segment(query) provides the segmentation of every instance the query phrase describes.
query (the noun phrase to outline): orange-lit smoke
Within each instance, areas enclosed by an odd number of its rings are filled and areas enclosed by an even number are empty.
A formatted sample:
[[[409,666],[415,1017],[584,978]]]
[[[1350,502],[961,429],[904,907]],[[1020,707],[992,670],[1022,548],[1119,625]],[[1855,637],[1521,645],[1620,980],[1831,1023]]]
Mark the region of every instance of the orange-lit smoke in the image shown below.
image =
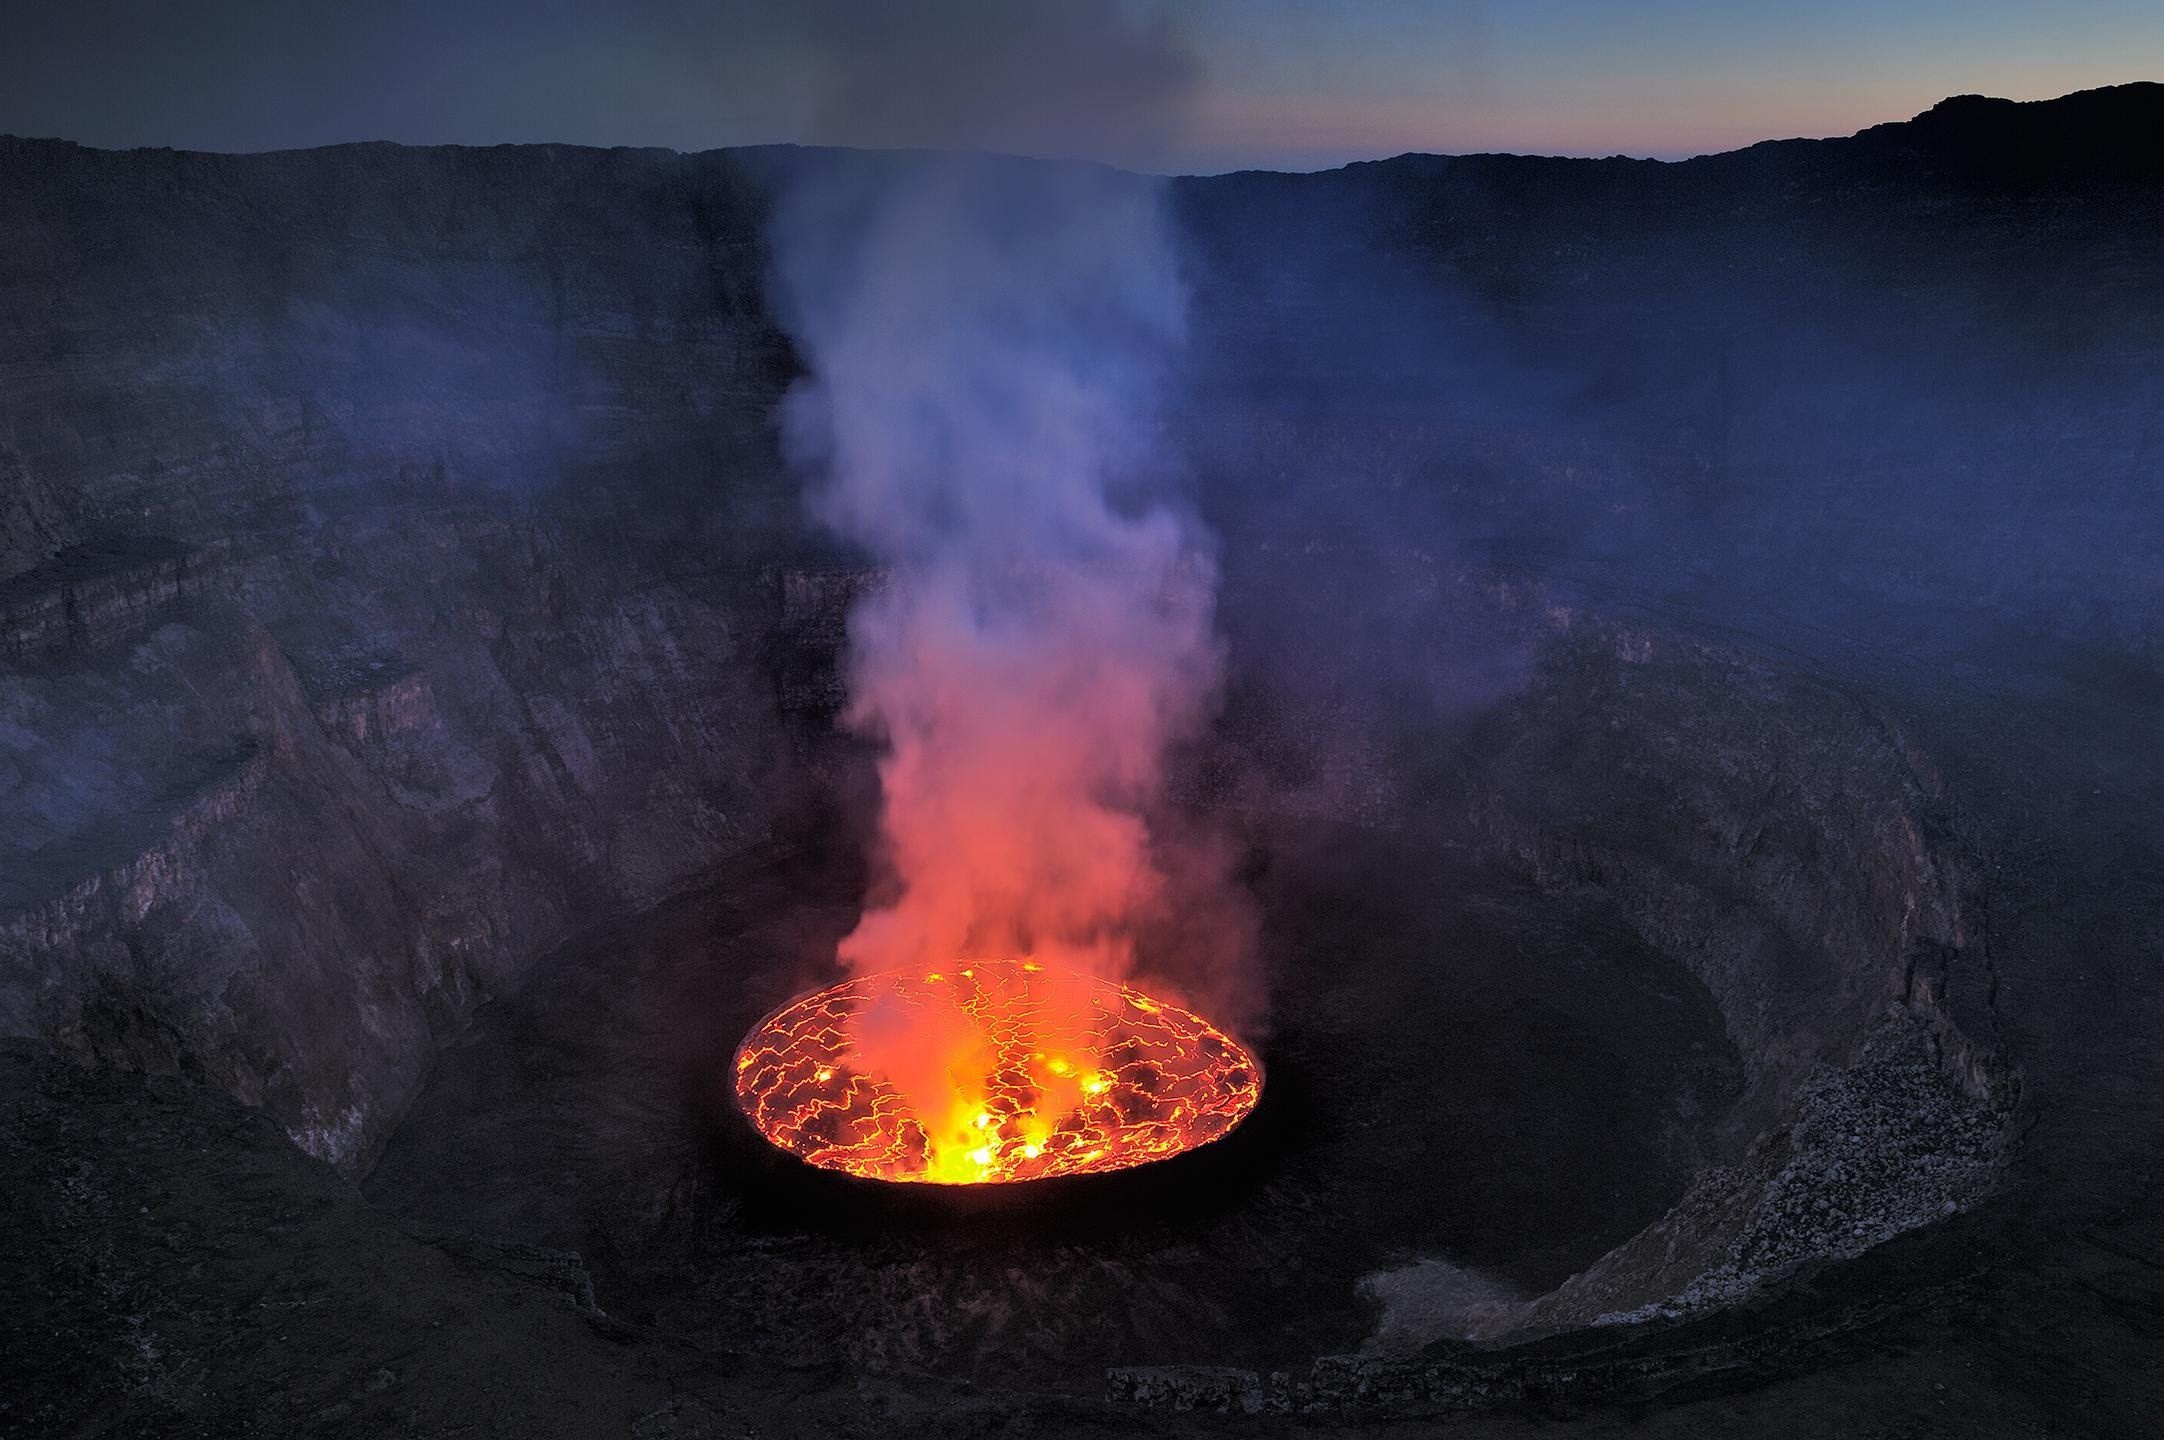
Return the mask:
[[[1122,567],[1090,569],[1058,557],[1041,563],[1019,613],[989,614],[971,599],[968,577],[944,574],[899,581],[855,617],[850,722],[885,739],[883,826],[898,892],[890,903],[868,911],[840,951],[854,969],[913,967],[970,955],[1032,955],[1072,969],[1118,977],[1130,969],[1136,920],[1164,897],[1146,818],[1159,797],[1166,744],[1197,719],[1215,668],[1209,629],[1211,571],[1183,549],[1177,527],[1161,519],[1134,524]]]
[[[882,743],[884,880],[839,955],[855,974],[942,967],[968,957],[1026,957],[1089,975],[1126,977],[1147,919],[1188,902],[1167,887],[1217,884],[1212,866],[1168,866],[1156,831],[1168,749],[1207,720],[1220,668],[1213,621],[1216,574],[1206,536],[1188,513],[1151,492],[1161,476],[1156,414],[1181,337],[1185,306],[1158,183],[1091,169],[989,160],[836,159],[793,198],[776,230],[776,261],[791,324],[815,375],[792,395],[788,428],[795,455],[823,477],[815,502],[820,519],[868,552],[888,576],[850,617],[846,725]],[[963,1105],[981,1035],[922,1016],[900,1031],[855,1024],[860,1057],[908,1090],[956,1085]]]

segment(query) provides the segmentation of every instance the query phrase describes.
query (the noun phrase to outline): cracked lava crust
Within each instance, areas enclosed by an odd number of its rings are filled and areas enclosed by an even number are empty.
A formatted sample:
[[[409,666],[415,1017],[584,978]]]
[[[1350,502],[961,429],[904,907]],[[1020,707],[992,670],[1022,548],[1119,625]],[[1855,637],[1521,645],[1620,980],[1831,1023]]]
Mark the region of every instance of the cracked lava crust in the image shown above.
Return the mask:
[[[1175,1155],[1223,1136],[1251,1112],[1261,1094],[1262,1072],[1247,1048],[1189,1010],[1109,980],[1024,960],[972,960],[951,969],[891,971],[855,978],[795,1000],[755,1025],[736,1053],[734,1074],[737,1102],[766,1140],[816,1166],[883,1181],[961,1184],[1014,1182],[1119,1170]]]

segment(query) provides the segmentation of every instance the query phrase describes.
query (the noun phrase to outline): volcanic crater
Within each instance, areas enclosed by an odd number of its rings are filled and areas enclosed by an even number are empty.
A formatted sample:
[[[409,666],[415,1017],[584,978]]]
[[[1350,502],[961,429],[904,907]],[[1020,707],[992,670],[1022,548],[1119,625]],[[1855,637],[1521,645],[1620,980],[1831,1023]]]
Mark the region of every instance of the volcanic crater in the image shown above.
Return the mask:
[[[1588,1395],[1655,1391],[1713,1367],[1695,1323],[1970,1206],[1994,1185],[2018,1085],[1994,1052],[1988,1009],[1957,1023],[1947,995],[1981,969],[1963,914],[1973,860],[1947,796],[1893,727],[1838,688],[1720,646],[1555,604],[1528,586],[1491,596],[1483,624],[1527,664],[1525,683],[1493,704],[1409,718],[1361,733],[1238,685],[1219,731],[1185,760],[1183,800],[1237,829],[1260,906],[1271,1006],[1254,1042],[1270,1079],[1254,1116],[1220,1141],[1128,1171],[991,1186],[900,1186],[814,1167],[765,1143],[737,1098],[725,1046],[821,975],[862,889],[862,822],[839,797],[868,788],[861,749],[826,737],[828,713],[808,706],[797,737],[816,785],[792,835],[630,927],[570,944],[445,1056],[366,1184],[371,1197],[424,1228],[498,1235],[581,1255],[606,1314],[738,1352],[1185,1406],[1431,1409],[1508,1402],[1561,1363]],[[814,652],[789,661],[804,674],[834,662]]]
[[[1123,1169],[998,1184],[898,1184],[815,1165],[762,1137],[737,1091],[736,1047],[767,1016],[855,976],[835,962],[880,886],[880,745],[843,725],[851,616],[893,570],[813,529],[780,432],[808,362],[767,293],[776,196],[831,154],[363,145],[240,157],[0,138],[0,844],[0,1201],[13,1301],[0,1316],[0,1430],[161,1434],[898,1434],[1334,1432],[1468,1411],[1469,1431],[1516,1434],[1566,1415],[1601,1433],[2148,1433],[2154,1429],[2164,890],[2154,485],[2164,192],[2154,145],[2164,88],[2132,86],[2030,105],[1963,97],[1898,126],[1675,163],[1412,156],[1310,176],[1242,174],[1168,181],[1191,344],[1158,475],[1213,531],[1141,589],[1185,593],[1215,683],[1166,752],[1153,823],[1212,838],[1255,939],[1235,987],[1204,960],[1212,912],[1140,939],[1122,983],[1190,1005],[1258,1062],[1253,1111],[1206,1143]]]

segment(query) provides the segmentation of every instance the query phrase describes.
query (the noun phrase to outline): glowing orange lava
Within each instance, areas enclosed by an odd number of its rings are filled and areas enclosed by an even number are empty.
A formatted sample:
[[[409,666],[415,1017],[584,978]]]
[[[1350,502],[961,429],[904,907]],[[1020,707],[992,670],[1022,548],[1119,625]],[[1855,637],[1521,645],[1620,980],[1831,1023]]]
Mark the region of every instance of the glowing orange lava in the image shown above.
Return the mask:
[[[753,1027],[734,1058],[737,1102],[767,1140],[815,1165],[886,1181],[960,1184],[1011,1182],[1123,1169],[1178,1153],[1220,1137],[1246,1117],[1260,1097],[1261,1071],[1246,1048],[1191,1012],[1112,981],[1017,960],[982,960],[935,972],[895,971],[853,979],[794,1001]]]

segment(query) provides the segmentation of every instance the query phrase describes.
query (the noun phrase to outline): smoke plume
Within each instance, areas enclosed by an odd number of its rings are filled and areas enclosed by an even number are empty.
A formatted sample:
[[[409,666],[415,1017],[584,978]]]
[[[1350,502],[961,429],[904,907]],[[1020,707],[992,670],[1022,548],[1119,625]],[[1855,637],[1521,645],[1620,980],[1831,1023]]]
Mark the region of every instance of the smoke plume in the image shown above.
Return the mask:
[[[841,156],[785,204],[774,241],[789,322],[815,374],[792,394],[786,419],[792,454],[814,474],[817,518],[871,555],[887,574],[850,618],[846,725],[881,743],[885,882],[840,953],[857,970],[946,963],[958,955],[1025,954],[1111,976],[1132,966],[1137,938],[1177,911],[1238,916],[1212,890],[1222,872],[1158,826],[1168,749],[1208,720],[1221,662],[1212,622],[1216,572],[1208,539],[1191,515],[1153,492],[1150,476],[1161,469],[1157,408],[1183,340],[1184,296],[1159,182],[1097,169],[976,159]]]

